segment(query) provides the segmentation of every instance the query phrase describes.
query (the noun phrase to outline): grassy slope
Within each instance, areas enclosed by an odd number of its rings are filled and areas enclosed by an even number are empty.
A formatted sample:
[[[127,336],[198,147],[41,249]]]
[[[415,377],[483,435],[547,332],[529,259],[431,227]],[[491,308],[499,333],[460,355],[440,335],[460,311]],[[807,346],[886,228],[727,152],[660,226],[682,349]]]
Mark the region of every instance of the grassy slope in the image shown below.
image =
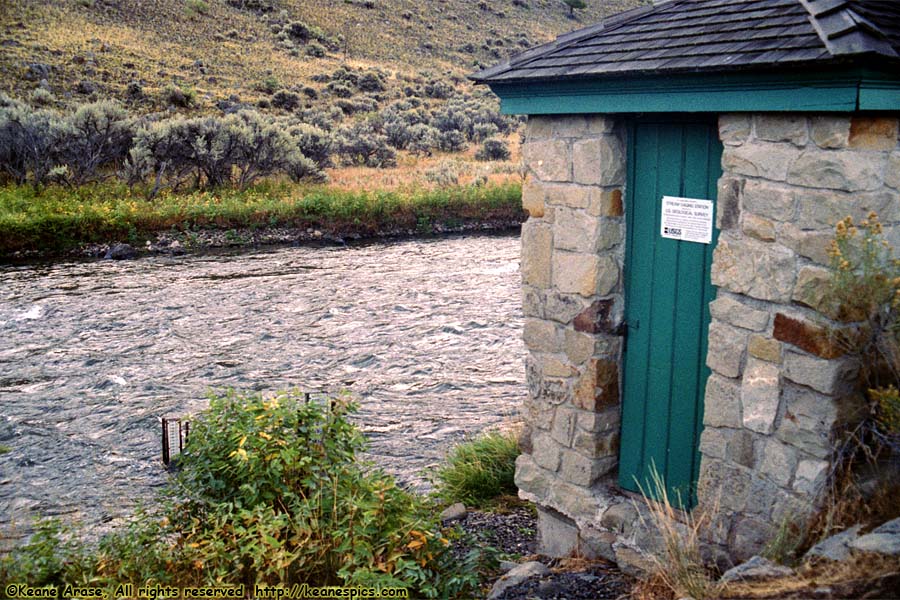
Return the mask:
[[[371,9],[360,0],[273,0],[284,10],[264,15],[236,9],[223,0],[205,0],[205,15],[188,9],[188,4],[198,0],[2,0],[0,14],[0,90],[25,98],[39,83],[26,78],[29,63],[42,63],[52,67],[48,81],[57,98],[85,101],[91,96],[77,92],[77,83],[87,79],[98,86],[96,97],[123,97],[128,82],[140,81],[151,100],[143,103],[143,110],[161,109],[161,89],[173,82],[195,88],[206,106],[235,94],[245,101],[253,101],[262,95],[253,86],[272,75],[286,87],[309,84],[309,75],[332,71],[343,62],[358,66],[379,66],[392,72],[414,75],[425,71],[434,76],[464,75],[526,45],[534,45],[608,15],[641,4],[645,0],[588,0],[589,6],[572,21],[562,0],[525,0],[528,8],[512,4],[512,0],[495,0],[480,3],[474,0],[373,0]],[[334,38],[342,37],[341,48],[320,59],[292,55],[279,46],[270,20],[281,17],[317,25]],[[466,44],[474,45],[474,54],[460,50]]]

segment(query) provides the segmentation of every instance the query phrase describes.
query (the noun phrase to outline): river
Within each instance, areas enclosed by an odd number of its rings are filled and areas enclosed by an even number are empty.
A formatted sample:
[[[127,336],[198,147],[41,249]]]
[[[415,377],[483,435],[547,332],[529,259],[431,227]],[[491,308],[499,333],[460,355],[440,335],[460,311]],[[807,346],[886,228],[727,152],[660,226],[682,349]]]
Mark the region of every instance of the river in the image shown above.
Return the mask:
[[[420,490],[428,487],[427,469],[439,462],[452,445],[486,428],[514,420],[525,392],[518,265],[519,240],[516,235],[483,235],[364,244],[330,248],[288,247],[177,257],[158,256],[129,261],[88,261],[0,266],[0,444],[11,451],[0,454],[0,530],[8,542],[26,533],[33,515],[58,516],[89,531],[102,531],[127,518],[138,502],[150,502],[167,475],[160,461],[161,417],[192,413],[205,407],[207,390],[348,389],[359,398],[361,409],[356,419],[370,440],[369,457],[407,485]]]

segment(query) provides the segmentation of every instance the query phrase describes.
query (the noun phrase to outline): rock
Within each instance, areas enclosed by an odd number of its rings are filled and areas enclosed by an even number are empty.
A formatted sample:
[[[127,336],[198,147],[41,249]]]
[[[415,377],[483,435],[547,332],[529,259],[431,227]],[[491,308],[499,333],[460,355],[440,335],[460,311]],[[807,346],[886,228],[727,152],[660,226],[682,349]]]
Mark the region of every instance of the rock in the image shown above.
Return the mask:
[[[529,561],[518,566],[508,572],[495,582],[487,599],[492,600],[498,598],[508,589],[521,584],[533,577],[543,576],[549,574],[549,569],[541,563],[536,561]]]
[[[780,395],[779,367],[771,363],[752,358],[748,362],[745,370],[741,388],[741,398],[743,425],[748,429],[764,434],[769,434],[773,431],[777,414]]]
[[[104,255],[104,259],[121,260],[135,258],[137,254],[136,250],[128,244],[122,243],[118,243],[111,246]]]
[[[78,83],[76,88],[77,92],[81,94],[88,95],[93,93],[98,89],[95,83],[89,80],[83,80]]]
[[[849,545],[853,549],[865,552],[871,552],[894,556],[900,555],[900,517],[882,525],[874,530],[870,533],[850,542]]]
[[[754,556],[744,563],[726,571],[721,577],[720,582],[730,582],[746,580],[757,580],[791,576],[795,574],[793,569],[777,564],[758,555]]]
[[[25,77],[30,80],[40,80],[49,78],[50,68],[48,65],[41,63],[32,63],[28,65],[28,69]]]
[[[842,561],[849,557],[850,553],[850,544],[859,538],[859,532],[861,525],[860,524],[836,534],[820,542],[809,549],[803,557],[805,562],[813,558],[822,558],[834,561]]]
[[[467,508],[463,503],[460,502],[453,504],[445,509],[440,513],[441,524],[446,525],[449,523],[465,519],[467,515]]]
[[[499,563],[499,570],[503,573],[507,573],[518,566],[518,564],[512,561],[500,560]]]

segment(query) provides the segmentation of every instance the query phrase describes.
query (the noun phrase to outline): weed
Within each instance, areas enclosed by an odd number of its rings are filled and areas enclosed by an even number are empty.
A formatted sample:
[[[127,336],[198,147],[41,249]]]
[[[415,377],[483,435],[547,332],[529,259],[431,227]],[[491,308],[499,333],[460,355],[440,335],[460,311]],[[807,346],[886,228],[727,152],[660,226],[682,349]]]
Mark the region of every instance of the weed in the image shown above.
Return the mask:
[[[13,450],[8,446],[4,445],[0,445],[0,454],[5,454],[10,452]]]
[[[659,532],[664,544],[664,558],[654,557],[657,568],[653,575],[678,597],[687,596],[699,600],[716,597],[719,585],[713,580],[709,571],[703,563],[700,550],[701,533],[707,525],[710,515],[716,512],[715,506],[710,512],[702,512],[698,509],[691,513],[683,513],[674,507],[683,505],[680,497],[675,498],[675,506],[670,500],[665,482],[655,466],[651,464],[649,485],[651,489],[645,491],[638,481],[638,485],[644,495],[652,524]],[[643,513],[639,511],[643,520]]]
[[[446,502],[461,502],[471,505],[477,505],[506,494],[515,494],[517,489],[514,482],[515,460],[519,453],[516,431],[496,431],[487,433],[458,445],[449,452],[445,464],[436,471],[438,493]]]
[[[188,15],[205,15],[209,13],[210,8],[208,3],[204,0],[185,0],[185,10]]]

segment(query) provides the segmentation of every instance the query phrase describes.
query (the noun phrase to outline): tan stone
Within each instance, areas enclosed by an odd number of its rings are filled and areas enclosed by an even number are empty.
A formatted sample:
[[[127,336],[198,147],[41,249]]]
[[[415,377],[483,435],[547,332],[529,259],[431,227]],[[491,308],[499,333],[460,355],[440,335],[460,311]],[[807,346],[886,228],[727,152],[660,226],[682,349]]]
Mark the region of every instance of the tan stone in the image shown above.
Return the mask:
[[[584,296],[590,296],[594,294],[597,287],[599,257],[595,255],[556,251],[552,258],[552,278],[553,284],[561,293],[569,293],[580,294]]]
[[[734,147],[726,146],[722,160],[723,169],[726,174],[737,174],[755,177],[760,177],[775,181],[785,181],[788,174],[788,168],[796,159],[800,152],[798,148],[790,144],[763,142],[756,142]]]
[[[762,360],[775,363],[781,363],[781,344],[776,340],[760,335],[752,335],[749,341],[748,348],[749,355]]]
[[[540,141],[527,141],[522,148],[522,153],[525,164],[541,182],[565,182],[571,180],[571,152],[569,143],[564,140],[551,139]]]
[[[623,142],[616,136],[608,135],[600,138],[577,141],[573,144],[573,180],[578,183],[597,185],[615,186],[625,184],[625,154]]]
[[[723,114],[719,116],[718,128],[720,140],[726,145],[732,146],[741,144],[748,139],[751,131],[751,120],[749,115],[745,114]]]
[[[811,119],[811,138],[819,147],[831,149],[846,147],[849,139],[850,125],[849,117],[843,116],[816,116]]]
[[[590,201],[591,188],[570,184],[548,184],[544,186],[545,194],[545,200],[549,205],[575,208],[587,208]]]
[[[897,146],[898,138],[898,122],[897,118],[875,117],[853,117],[850,124],[849,143],[850,148],[865,150],[892,150]]]
[[[800,156],[790,162],[786,181],[795,185],[812,188],[823,188],[853,192],[876,189],[882,185],[882,176],[887,156],[867,152],[845,150],[840,152],[812,149],[801,152]]]
[[[543,289],[549,288],[551,283],[551,262],[553,238],[551,226],[530,219],[522,227],[521,270],[523,282],[528,285]]]
[[[570,364],[552,356],[537,357],[541,370],[544,376],[551,377],[559,377],[561,378],[570,377],[576,374],[577,370]]]
[[[527,142],[541,140],[551,137],[552,133],[553,117],[540,115],[532,115],[527,118],[525,133],[525,137]]]
[[[806,266],[800,269],[792,297],[793,301],[812,308],[834,319],[839,316],[838,303],[829,298],[828,292],[831,279],[831,270],[821,267]]]
[[[540,319],[526,319],[523,328],[523,338],[526,345],[530,350],[544,352],[554,353],[562,350],[562,343],[561,336],[555,324],[551,322]]]
[[[900,190],[900,151],[894,152],[889,156],[887,168],[885,174],[885,184],[895,189]]]
[[[619,436],[618,432],[614,432],[599,435],[595,433],[578,430],[575,434],[571,447],[583,455],[592,458],[596,458],[608,456],[617,456],[619,447]]]
[[[794,218],[796,202],[794,190],[788,186],[757,180],[747,180],[744,186],[742,197],[744,210],[766,218],[778,221],[790,221]]]
[[[751,237],[767,242],[776,240],[774,224],[769,220],[750,213],[744,213],[742,219],[742,231]]]
[[[780,397],[780,368],[770,363],[750,358],[744,372],[741,390],[742,416],[744,427],[762,434],[771,434],[774,428]]]
[[[613,292],[619,282],[620,274],[620,268],[618,263],[611,255],[605,254],[599,257],[597,283],[595,289],[596,295],[604,296]]]
[[[712,283],[729,291],[750,296],[758,299],[785,302],[789,300],[794,287],[795,275],[795,254],[789,249],[778,244],[760,242],[747,238],[738,238],[722,234],[715,249],[711,275]]]
[[[583,210],[561,207],[556,210],[556,217],[554,225],[554,248],[583,253],[593,253],[597,248],[600,221]]]
[[[786,141],[799,146],[805,145],[808,140],[808,126],[806,117],[792,114],[761,114],[755,116],[755,132],[757,138],[773,142]]]
[[[544,216],[545,209],[544,200],[544,188],[531,177],[528,177],[523,187],[522,194],[522,203],[523,209],[527,211],[532,218],[540,218]]]
[[[619,187],[611,190],[593,190],[590,198],[589,213],[595,216],[612,217],[620,217],[624,215],[624,208],[622,191]]]
[[[567,358],[575,365],[581,365],[592,356],[595,348],[594,336],[588,334],[566,329],[565,334],[565,350]]]
[[[617,361],[597,359],[591,359],[588,363],[576,384],[573,400],[575,406],[584,410],[596,412],[615,405],[619,404],[619,377]]]

